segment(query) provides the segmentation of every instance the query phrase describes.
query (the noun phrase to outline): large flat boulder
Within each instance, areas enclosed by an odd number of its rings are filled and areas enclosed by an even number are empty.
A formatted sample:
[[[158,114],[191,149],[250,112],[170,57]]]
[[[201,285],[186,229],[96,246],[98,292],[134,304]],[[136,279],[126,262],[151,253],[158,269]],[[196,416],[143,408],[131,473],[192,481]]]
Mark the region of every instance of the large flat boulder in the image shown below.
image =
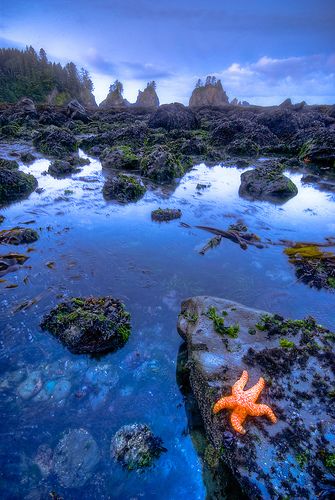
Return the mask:
[[[335,335],[317,324],[313,318],[294,321],[246,307],[236,302],[206,296],[187,299],[182,304],[178,325],[178,331],[187,344],[189,373],[191,386],[200,410],[208,437],[221,458],[229,467],[245,493],[252,499],[285,498],[311,499],[327,492],[327,480],[334,474],[335,428],[334,396],[335,380]],[[241,377],[243,370],[248,370],[249,380],[246,389],[256,384],[260,377],[265,378],[265,387],[256,402],[270,406],[279,420],[274,424],[265,417],[248,417],[244,423],[246,434],[240,434],[233,430],[230,421],[230,410],[223,410],[216,415],[213,414],[213,405],[220,397],[230,395],[232,385]]]

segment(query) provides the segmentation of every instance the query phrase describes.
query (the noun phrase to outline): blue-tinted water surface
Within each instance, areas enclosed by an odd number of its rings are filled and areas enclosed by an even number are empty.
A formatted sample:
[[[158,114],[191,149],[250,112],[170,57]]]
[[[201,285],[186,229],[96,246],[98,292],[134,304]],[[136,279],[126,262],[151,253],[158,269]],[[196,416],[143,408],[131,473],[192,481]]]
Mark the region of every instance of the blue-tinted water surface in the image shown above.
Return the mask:
[[[312,314],[321,323],[334,329],[335,294],[310,288],[298,282],[281,246],[270,245],[262,250],[251,246],[246,252],[227,239],[204,256],[198,253],[212,235],[193,226],[204,225],[225,229],[238,219],[243,219],[250,231],[257,233],[264,240],[323,241],[325,236],[335,236],[334,195],[301,184],[301,173],[288,174],[298,186],[299,195],[282,205],[241,199],[238,195],[241,170],[233,167],[196,165],[175,187],[151,189],[140,202],[126,205],[104,202],[101,191],[104,178],[98,161],[94,160],[71,178],[58,180],[42,173],[48,169],[48,160],[40,159],[28,167],[21,165],[21,169],[35,175],[43,191],[2,211],[6,218],[1,230],[26,223],[40,232],[40,239],[30,247],[29,259],[21,269],[6,276],[7,281],[1,284],[1,425],[0,456],[1,467],[0,488],[2,498],[47,498],[52,490],[67,499],[87,498],[182,498],[203,499],[206,495],[202,477],[202,467],[187,430],[187,419],[182,397],[176,382],[176,361],[181,340],[176,330],[176,322],[181,300],[192,295],[215,295],[296,318]],[[99,359],[71,354],[53,337],[38,328],[42,316],[66,296],[109,295],[122,299],[132,316],[132,336],[123,349]],[[66,430],[81,427],[88,429],[98,444],[102,458],[85,485],[78,489],[65,489],[51,472],[51,453]],[[122,425],[136,422],[148,423],[156,435],[161,436],[168,451],[162,454],[154,467],[140,474],[126,471],[111,460],[109,450],[111,437]],[[193,227],[186,227],[178,221],[159,224],[151,221],[151,211],[159,207],[181,208],[183,214],[182,221]],[[35,395],[27,400],[21,386],[29,376],[40,384]],[[28,244],[17,247],[1,246],[1,254],[11,251],[27,252]],[[30,307],[17,310],[32,298],[36,302]],[[205,189],[197,189],[197,183],[208,185]],[[8,283],[19,285],[11,289],[5,288]]]

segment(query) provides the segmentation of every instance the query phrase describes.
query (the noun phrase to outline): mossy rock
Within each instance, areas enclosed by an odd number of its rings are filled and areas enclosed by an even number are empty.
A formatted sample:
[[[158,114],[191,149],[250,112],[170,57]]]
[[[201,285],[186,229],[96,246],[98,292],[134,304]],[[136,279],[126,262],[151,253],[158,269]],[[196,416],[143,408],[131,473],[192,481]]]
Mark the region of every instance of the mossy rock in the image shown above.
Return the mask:
[[[133,176],[125,174],[118,174],[107,179],[104,185],[103,190],[103,195],[106,200],[115,200],[124,203],[138,200],[145,194],[146,190],[144,185],[141,180]]]
[[[4,169],[11,170],[18,170],[19,166],[19,164],[14,160],[2,159],[1,157],[0,162],[0,171]]]
[[[42,330],[47,330],[55,336],[72,352],[77,354],[84,353],[97,353],[101,352],[114,351],[123,346],[127,341],[131,332],[130,315],[125,309],[124,304],[119,300],[109,296],[103,297],[73,298],[61,303],[47,314],[43,319],[41,323]]]
[[[152,210],[151,216],[152,220],[159,222],[161,222],[165,221],[165,222],[173,220],[178,219],[182,216],[182,213],[180,209],[173,209],[169,208],[161,209],[163,208],[159,208],[153,211]]]
[[[34,176],[25,173],[18,170],[16,166],[15,167],[16,162],[8,162],[6,159],[7,166],[3,166],[3,159],[0,164],[0,205],[2,205],[28,197],[36,188],[38,184]]]
[[[108,148],[103,153],[101,159],[102,166],[105,168],[132,170],[139,168],[139,159],[137,155],[133,152],[130,146],[118,146],[120,147]]]
[[[48,169],[48,173],[55,178],[64,177],[80,171],[81,170],[74,165],[73,166],[70,162],[63,160],[54,160],[50,165]]]
[[[141,161],[141,174],[159,183],[171,182],[175,178],[181,177],[184,173],[184,169],[178,156],[174,154],[166,147],[161,146],[154,148],[144,155]]]
[[[63,129],[55,126],[50,126],[37,134],[34,139],[33,142],[35,146],[38,150],[46,155],[61,158],[67,157],[69,153],[77,151],[78,147],[77,141],[74,135],[68,130]]]

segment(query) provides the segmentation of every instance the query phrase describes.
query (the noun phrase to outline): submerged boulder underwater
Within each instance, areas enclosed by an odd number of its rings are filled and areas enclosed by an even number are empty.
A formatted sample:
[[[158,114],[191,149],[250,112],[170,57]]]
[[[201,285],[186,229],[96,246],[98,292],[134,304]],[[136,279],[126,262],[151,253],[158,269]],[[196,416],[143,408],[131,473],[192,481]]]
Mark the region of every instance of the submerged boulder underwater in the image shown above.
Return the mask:
[[[136,424],[126,425],[119,429],[112,439],[110,449],[112,458],[119,462],[129,470],[138,469],[145,467],[151,466],[155,459],[159,457],[162,452],[167,451],[163,446],[161,438],[155,436],[147,425],[134,423]]]
[[[42,330],[47,330],[55,336],[72,352],[77,354],[88,353],[97,353],[101,352],[114,351],[123,346],[127,341],[131,332],[130,315],[125,309],[124,304],[117,299],[109,296],[101,297],[73,298],[61,303],[53,309],[44,317],[41,323]]]
[[[334,469],[335,424],[334,405],[335,369],[335,334],[317,324],[311,316],[303,320],[289,320],[227,300],[204,296],[187,299],[182,304],[178,325],[178,331],[186,343],[190,383],[201,413],[207,435],[220,459],[228,466],[248,497],[257,499],[272,498],[315,498],[322,494],[325,480]],[[245,369],[249,374],[249,382],[246,389],[254,385],[263,376],[265,380],[265,388],[258,397],[259,402],[270,406],[277,418],[277,423],[272,423],[268,418],[248,416],[244,424],[245,436],[234,431],[230,421],[231,410],[225,409],[214,415],[213,406],[220,398],[231,395],[231,389]]]

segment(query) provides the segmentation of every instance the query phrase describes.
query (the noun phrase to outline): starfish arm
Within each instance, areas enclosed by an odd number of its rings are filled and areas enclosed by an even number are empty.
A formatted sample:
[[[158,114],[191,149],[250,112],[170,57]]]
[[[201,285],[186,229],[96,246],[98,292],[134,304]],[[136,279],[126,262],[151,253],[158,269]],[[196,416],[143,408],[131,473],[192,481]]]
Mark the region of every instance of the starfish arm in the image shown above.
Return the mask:
[[[250,403],[248,407],[248,413],[252,416],[263,416],[263,415],[267,416],[272,423],[276,423],[277,419],[274,413],[271,408],[267,405],[263,404],[254,404]]]
[[[241,434],[245,434],[246,432],[242,425],[247,415],[246,411],[244,409],[238,408],[231,413],[230,421],[232,426],[235,431]]]
[[[232,387],[232,394],[234,395],[240,393],[244,388],[248,380],[248,372],[245,370],[244,370],[241,377],[240,378]]]
[[[234,397],[232,396],[228,396],[220,399],[216,402],[213,408],[213,413],[215,414],[224,409],[233,409],[236,405],[236,401]]]
[[[259,396],[263,389],[265,385],[265,382],[263,378],[261,377],[260,377],[258,382],[252,387],[246,391],[245,392],[246,397],[252,401],[255,402]]]

